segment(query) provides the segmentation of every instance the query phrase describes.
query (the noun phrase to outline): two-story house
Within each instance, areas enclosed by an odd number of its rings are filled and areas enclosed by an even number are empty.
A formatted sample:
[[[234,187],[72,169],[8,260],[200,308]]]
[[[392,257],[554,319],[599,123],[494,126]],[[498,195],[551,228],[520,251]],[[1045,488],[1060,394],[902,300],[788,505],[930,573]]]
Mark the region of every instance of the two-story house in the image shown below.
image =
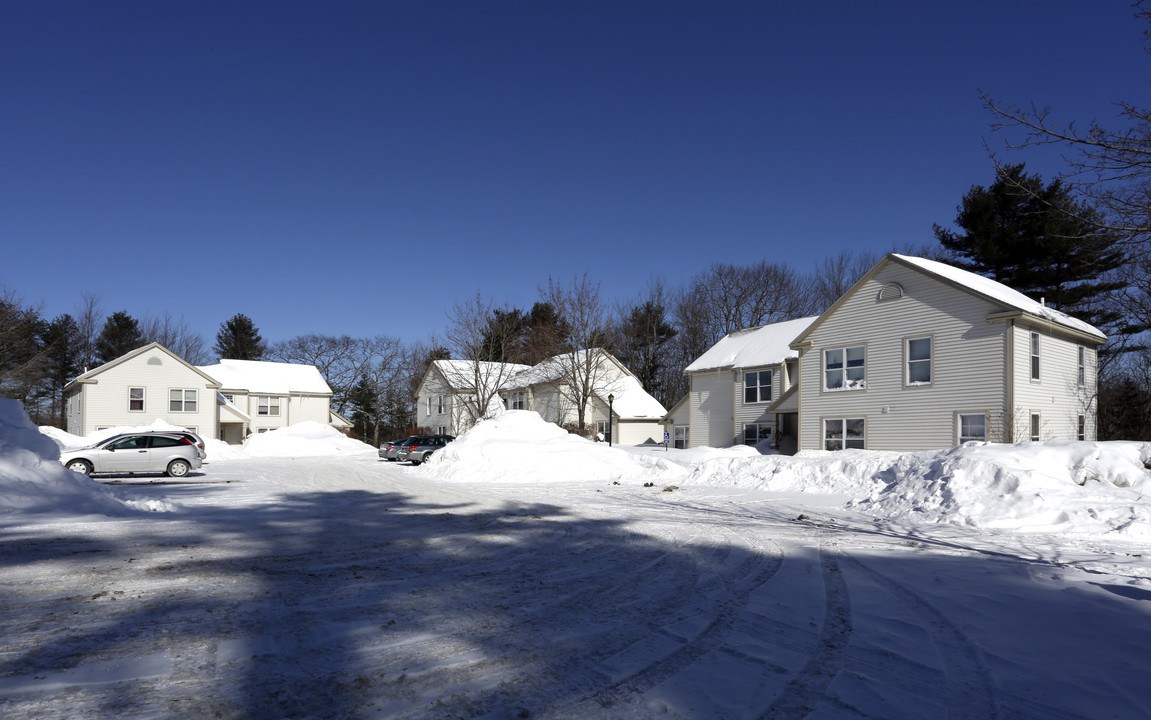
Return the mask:
[[[987,278],[942,263],[889,253],[820,316],[732,333],[688,367],[692,390],[687,399],[690,445],[724,446],[764,439],[763,422],[781,451],[802,450],[865,449],[907,451],[949,447],[971,440],[1002,442],[1057,439],[1094,440],[1096,416],[1096,351],[1107,337],[1097,329]],[[758,356],[752,363],[724,359],[742,342],[749,343],[758,335],[776,341],[786,334],[788,353]],[[771,372],[767,405],[760,398],[767,381],[758,375],[766,369]]]

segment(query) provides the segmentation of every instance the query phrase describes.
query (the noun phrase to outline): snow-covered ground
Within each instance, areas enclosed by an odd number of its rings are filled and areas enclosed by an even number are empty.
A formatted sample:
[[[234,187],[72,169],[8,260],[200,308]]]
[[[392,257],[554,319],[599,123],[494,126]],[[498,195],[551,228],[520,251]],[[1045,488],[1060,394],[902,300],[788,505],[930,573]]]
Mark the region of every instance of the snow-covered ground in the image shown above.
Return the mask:
[[[683,451],[608,447],[573,438],[526,412],[512,412],[476,427],[419,469],[378,460],[373,450],[316,425],[267,433],[240,449],[210,443],[204,470],[177,481],[158,476],[84,479],[54,461],[57,445],[85,444],[82,438],[37,432],[13,401],[0,402],[0,717],[23,718],[1082,718],[1151,718],[1147,657],[1151,643],[1151,558],[1146,557],[1150,445],[1128,443],[979,446],[919,454],[822,453],[793,458],[761,456],[745,448]]]

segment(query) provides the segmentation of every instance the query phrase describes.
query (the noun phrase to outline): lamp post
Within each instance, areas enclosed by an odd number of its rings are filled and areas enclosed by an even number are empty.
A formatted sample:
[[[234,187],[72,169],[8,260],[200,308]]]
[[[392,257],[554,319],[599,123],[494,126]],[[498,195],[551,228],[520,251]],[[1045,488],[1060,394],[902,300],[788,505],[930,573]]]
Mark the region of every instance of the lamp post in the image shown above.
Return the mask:
[[[606,435],[609,443],[609,447],[611,447],[613,443],[612,433],[613,421],[613,411],[612,407],[614,402],[614,394],[609,394],[608,398],[609,402],[609,416]]]

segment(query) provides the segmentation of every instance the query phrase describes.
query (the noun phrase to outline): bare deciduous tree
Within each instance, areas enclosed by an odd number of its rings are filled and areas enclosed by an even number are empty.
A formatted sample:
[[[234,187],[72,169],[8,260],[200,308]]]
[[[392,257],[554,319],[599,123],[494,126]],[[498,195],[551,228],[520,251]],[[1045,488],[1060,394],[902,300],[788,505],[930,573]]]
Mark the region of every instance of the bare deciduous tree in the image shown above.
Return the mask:
[[[544,301],[553,306],[560,321],[558,326],[563,334],[558,344],[562,351],[553,360],[557,363],[561,386],[565,396],[575,406],[577,417],[576,423],[580,434],[586,434],[587,407],[592,397],[606,386],[608,365],[601,352],[610,342],[611,330],[609,310],[600,295],[599,284],[591,282],[586,273],[581,277],[577,277],[566,287],[550,277],[546,286],[539,288]]]
[[[140,323],[142,332],[147,342],[158,342],[192,365],[206,365],[213,359],[206,350],[203,336],[191,330],[185,318],[174,319],[166,312],[162,315],[146,315]]]
[[[348,396],[357,379],[359,368],[357,361],[357,340],[349,336],[332,336],[308,334],[277,343],[267,350],[266,359],[315,365],[333,392],[332,407],[338,413],[345,413],[348,403]]]
[[[494,302],[485,299],[478,292],[472,300],[455,304],[448,314],[449,325],[446,334],[447,345],[455,359],[440,365],[448,381],[457,392],[455,399],[460,402],[472,423],[493,416],[501,407],[499,393],[509,379],[524,366],[509,363],[506,352],[515,345],[517,330],[505,323],[492,322],[496,316]],[[501,309],[505,313],[511,310]]]

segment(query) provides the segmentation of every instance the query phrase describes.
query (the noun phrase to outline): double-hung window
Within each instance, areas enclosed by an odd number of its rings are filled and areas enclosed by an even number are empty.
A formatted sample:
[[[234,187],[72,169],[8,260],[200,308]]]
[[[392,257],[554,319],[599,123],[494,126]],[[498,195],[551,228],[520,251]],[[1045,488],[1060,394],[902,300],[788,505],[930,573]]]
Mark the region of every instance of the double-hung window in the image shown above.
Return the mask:
[[[444,395],[438,395],[438,401],[437,408],[438,414],[442,414],[445,412],[446,396]]]
[[[145,408],[145,388],[141,387],[129,387],[129,412],[143,412]]]
[[[1036,442],[1040,440],[1041,432],[1041,417],[1040,413],[1034,412],[1030,416],[1030,440]]]
[[[280,416],[280,398],[275,396],[258,396],[257,416]]]
[[[861,345],[856,346],[824,350],[824,386],[826,390],[845,390],[864,389],[866,385],[866,346]]]
[[[1083,346],[1078,346],[1077,351],[1078,362],[1077,375],[1077,382],[1078,386],[1083,387],[1085,386],[1086,373],[1086,348]]]
[[[525,392],[516,392],[512,394],[511,405],[511,409],[520,410],[526,409]]]
[[[745,403],[759,403],[772,401],[772,378],[773,374],[771,370],[763,370],[755,372],[747,372],[744,374],[745,386]]]
[[[911,385],[927,385],[932,383],[933,339],[930,337],[908,338],[905,343],[906,371],[906,384]]]
[[[1077,415],[1077,439],[1080,441],[1085,441],[1086,437],[1086,417],[1082,414]]]
[[[198,408],[198,391],[195,389],[170,389],[170,412],[196,412]]]
[[[984,413],[962,413],[958,415],[959,433],[958,439],[960,444],[971,441],[987,442],[987,415]]]
[[[824,422],[824,450],[865,449],[866,444],[866,423],[865,418],[826,418]]]
[[[1030,379],[1036,381],[1040,380],[1040,334],[1037,332],[1031,332],[1030,337]]]

